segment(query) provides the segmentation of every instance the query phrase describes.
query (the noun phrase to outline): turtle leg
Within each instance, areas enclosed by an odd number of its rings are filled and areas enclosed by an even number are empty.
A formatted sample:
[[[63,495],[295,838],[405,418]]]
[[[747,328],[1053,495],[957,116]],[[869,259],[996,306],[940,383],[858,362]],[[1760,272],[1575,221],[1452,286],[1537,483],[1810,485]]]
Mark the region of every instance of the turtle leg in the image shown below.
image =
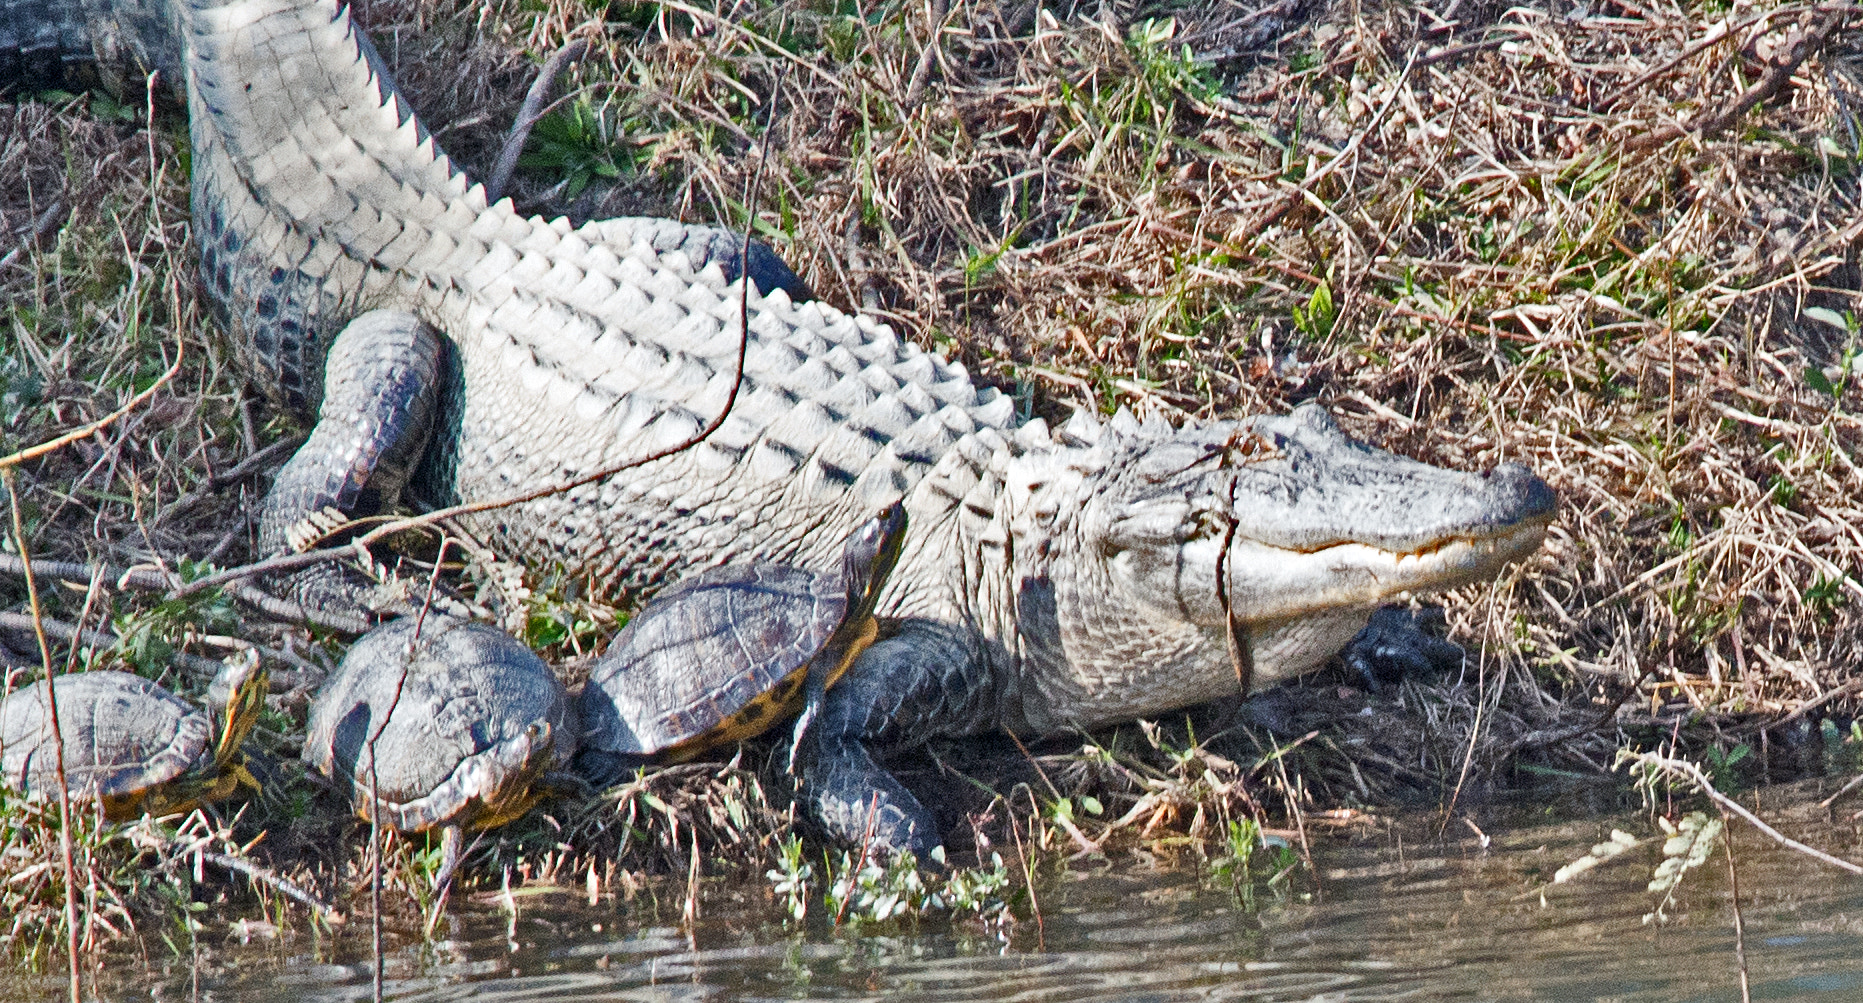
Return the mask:
[[[841,658],[840,652],[823,652],[815,657],[808,666],[804,690],[804,705],[794,725],[789,753],[788,773],[796,775],[798,757],[805,737],[824,705],[828,688],[827,681],[832,669],[832,662]]]
[[[959,631],[931,621],[906,621],[894,635],[870,646],[822,701],[821,710],[801,746],[798,766],[808,807],[830,836],[846,844],[868,843],[872,850],[886,854],[909,849],[923,862],[942,841],[933,815],[873,757],[873,749],[915,745],[934,734],[950,734],[950,721],[973,721],[979,730],[995,725],[995,693],[982,683],[988,674],[977,670],[981,655]]]
[[[292,551],[317,535],[317,525],[332,510],[350,518],[392,510],[425,450],[434,424],[445,344],[439,333],[410,312],[379,310],[357,316],[332,343],[326,363],[325,391],[317,424],[306,442],[279,472],[261,510],[260,547],[268,555]],[[328,563],[266,581],[262,588],[284,607],[283,612],[315,613],[315,621],[360,633],[372,626],[368,583]]]

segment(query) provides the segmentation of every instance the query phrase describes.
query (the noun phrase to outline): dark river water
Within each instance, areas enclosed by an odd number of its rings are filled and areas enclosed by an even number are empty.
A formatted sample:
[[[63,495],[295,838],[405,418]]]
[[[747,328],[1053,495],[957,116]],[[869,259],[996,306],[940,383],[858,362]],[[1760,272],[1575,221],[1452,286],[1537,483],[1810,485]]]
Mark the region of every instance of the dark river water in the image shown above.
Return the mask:
[[[1314,835],[1315,871],[1280,892],[1258,879],[1250,898],[1181,851],[1134,852],[1055,863],[1037,877],[1039,911],[1003,929],[927,916],[915,925],[835,929],[819,914],[799,928],[784,922],[761,881],[708,881],[705,909],[689,931],[678,924],[678,903],[648,897],[594,908],[565,891],[514,895],[507,905],[480,897],[454,911],[432,943],[396,939],[387,959],[387,997],[404,1001],[903,999],[918,1001],[1260,1000],[1340,1003],[1377,1000],[1736,1001],[1739,995],[1728,867],[1721,852],[1687,875],[1661,921],[1646,920],[1660,899],[1645,888],[1662,856],[1662,834],[1649,813],[1629,812],[1554,824],[1535,823],[1518,810],[1478,817],[1488,845],[1460,818],[1439,836],[1427,819]],[[1863,880],[1788,852],[1738,822],[1732,826],[1753,1000],[1863,1001]],[[242,945],[219,926],[198,962],[160,948],[105,971],[104,994],[118,999],[347,1001],[371,998],[368,925],[357,921],[335,936],[317,936],[301,921],[299,932]],[[1813,807],[1836,781],[1763,791],[1764,808],[1795,836],[1852,859],[1863,859],[1852,799],[1827,812]],[[1584,855],[1615,828],[1644,842],[1574,882],[1545,887],[1556,870]]]

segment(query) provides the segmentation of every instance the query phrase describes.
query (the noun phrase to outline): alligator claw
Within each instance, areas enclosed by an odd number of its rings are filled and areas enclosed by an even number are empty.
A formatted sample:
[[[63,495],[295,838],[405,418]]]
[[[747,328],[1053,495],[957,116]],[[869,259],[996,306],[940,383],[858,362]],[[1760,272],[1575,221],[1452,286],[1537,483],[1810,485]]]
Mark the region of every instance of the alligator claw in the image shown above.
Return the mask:
[[[1357,673],[1372,692],[1379,692],[1385,684],[1395,683],[1407,676],[1449,672],[1461,668],[1465,655],[1463,647],[1438,636],[1445,623],[1444,609],[1432,605],[1414,613],[1406,606],[1388,605],[1375,610],[1367,625],[1341,653],[1345,663]]]

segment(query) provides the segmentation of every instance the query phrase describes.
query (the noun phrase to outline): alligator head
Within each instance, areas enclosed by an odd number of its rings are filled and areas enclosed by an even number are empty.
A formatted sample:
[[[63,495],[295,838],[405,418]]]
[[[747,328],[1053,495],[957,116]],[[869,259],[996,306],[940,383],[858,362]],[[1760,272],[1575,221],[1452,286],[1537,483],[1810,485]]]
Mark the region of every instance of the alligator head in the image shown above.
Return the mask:
[[[1508,463],[1485,473],[1463,473],[1432,466],[1363,445],[1347,437],[1319,407],[1307,405],[1286,416],[1265,416],[1174,431],[1121,418],[1094,429],[1065,462],[1025,479],[1025,494],[1046,530],[1043,545],[1019,538],[1017,560],[1025,600],[1033,582],[1051,583],[1052,602],[1023,603],[1042,612],[1040,626],[1023,617],[1022,634],[1047,634],[1059,645],[1030,645],[1039,664],[1028,667],[1043,700],[1022,702],[1039,729],[1127,719],[1278,682],[1323,664],[1360,630],[1376,606],[1404,595],[1434,592],[1492,577],[1539,547],[1555,506],[1553,490],[1522,466]],[[1076,472],[1075,489],[1053,474],[1058,465]],[[1063,431],[1082,437],[1078,421]]]

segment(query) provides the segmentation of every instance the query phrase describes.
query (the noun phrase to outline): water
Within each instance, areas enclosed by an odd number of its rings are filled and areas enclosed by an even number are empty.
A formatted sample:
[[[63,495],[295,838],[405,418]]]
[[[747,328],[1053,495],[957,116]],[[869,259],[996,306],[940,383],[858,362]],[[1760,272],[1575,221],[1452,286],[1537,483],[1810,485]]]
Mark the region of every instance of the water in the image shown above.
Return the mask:
[[[785,925],[759,882],[713,882],[702,917],[689,933],[675,926],[678,899],[661,899],[657,921],[647,900],[592,908],[566,892],[516,896],[516,916],[494,901],[476,901],[455,912],[444,941],[395,949],[388,958],[388,995],[402,1001],[905,999],[915,1001],[1353,1001],[1734,1001],[1738,996],[1727,864],[1719,852],[1686,879],[1664,923],[1645,923],[1658,898],[1645,890],[1662,841],[1647,815],[1632,814],[1537,826],[1497,816],[1482,821],[1490,845],[1459,821],[1439,838],[1423,822],[1314,837],[1317,874],[1281,896],[1259,881],[1250,902],[1179,848],[1076,861],[1038,878],[1040,913],[1004,929],[933,919],[883,932],[835,929],[819,915],[800,931]],[[1753,1000],[1830,1002],[1863,1000],[1863,881],[1782,850],[1736,822],[1735,842]],[[305,932],[243,946],[214,942],[197,968],[185,956],[157,962],[115,995],[176,999],[346,1001],[370,998],[367,923],[357,922],[331,940]],[[1852,805],[1832,822],[1811,806],[1827,783],[1765,793],[1769,818],[1790,798],[1794,834],[1851,859],[1863,859]],[[1576,883],[1539,890],[1558,868],[1584,854],[1615,826],[1650,841]]]

